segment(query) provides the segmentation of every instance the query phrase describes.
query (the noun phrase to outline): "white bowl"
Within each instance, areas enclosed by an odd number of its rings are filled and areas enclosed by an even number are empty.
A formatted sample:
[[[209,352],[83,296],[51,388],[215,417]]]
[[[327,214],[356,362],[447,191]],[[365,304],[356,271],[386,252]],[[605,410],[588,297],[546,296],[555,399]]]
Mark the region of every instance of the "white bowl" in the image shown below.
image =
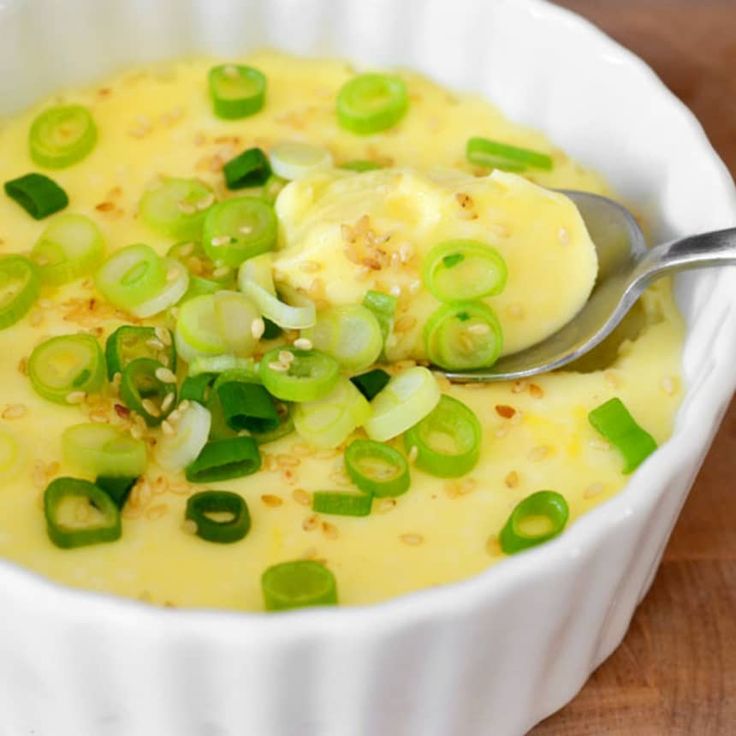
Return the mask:
[[[637,472],[623,492],[582,519],[556,541],[507,561],[466,582],[428,590],[371,607],[303,611],[282,615],[159,610],[129,601],[62,588],[10,564],[0,563],[0,736],[218,736],[250,734],[257,736],[459,736],[520,734],[568,701],[623,638],[634,609],[650,584],[670,532],[732,392],[736,378],[736,272],[723,269],[680,278],[677,294],[689,328],[683,363],[687,392],[672,439]],[[578,159],[604,173],[621,193],[655,215],[659,239],[736,224],[736,198],[732,182],[694,118],[642,62],[574,14],[535,0],[0,0],[0,108],[8,113],[61,86],[93,79],[122,65],[204,51],[227,57],[266,44],[298,53],[338,55],[379,66],[404,65],[423,71],[451,87],[482,92],[517,120],[540,128]]]

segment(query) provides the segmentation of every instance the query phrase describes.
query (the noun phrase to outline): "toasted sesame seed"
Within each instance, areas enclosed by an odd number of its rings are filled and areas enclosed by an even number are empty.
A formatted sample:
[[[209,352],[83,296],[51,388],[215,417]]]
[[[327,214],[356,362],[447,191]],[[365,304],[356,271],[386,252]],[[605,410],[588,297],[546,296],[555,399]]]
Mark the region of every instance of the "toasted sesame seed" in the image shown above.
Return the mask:
[[[184,412],[188,409],[190,405],[190,401],[188,399],[184,399],[179,403],[179,407],[180,411]]]
[[[146,519],[150,521],[154,521],[160,519],[166,514],[168,510],[168,506],[165,504],[159,504],[148,509],[144,514]]]
[[[171,334],[169,330],[158,325],[155,329],[155,334],[158,340],[165,346],[170,346],[172,343]]]
[[[207,209],[214,203],[215,199],[214,194],[210,193],[204,197],[197,202],[196,203],[196,210],[202,211]]]
[[[38,300],[37,305],[42,309],[48,309],[54,307],[54,302],[49,299],[43,298]]]
[[[295,360],[295,356],[291,351],[285,350],[281,350],[278,354],[278,358],[279,362],[288,366]]]
[[[150,347],[154,350],[159,351],[164,350],[165,346],[164,346],[163,342],[156,337],[146,340],[145,344]]]
[[[529,385],[529,393],[532,398],[539,399],[544,396],[544,391],[538,384],[533,383]]]
[[[322,522],[321,526],[324,536],[329,539],[337,539],[339,535],[339,531],[336,525],[329,522]]]
[[[197,526],[196,522],[190,519],[186,519],[182,524],[182,530],[186,533],[196,535],[198,530],[198,526]]]
[[[244,225],[240,227],[239,226],[238,232],[244,235],[248,235],[252,234],[254,228],[250,225]]]
[[[232,273],[232,268],[225,266],[221,266],[212,271],[212,276],[217,279],[224,278],[228,276]]]
[[[519,476],[517,471],[512,471],[507,474],[504,480],[507,487],[512,488],[516,488],[519,483]]]
[[[400,297],[402,292],[401,286],[397,284],[394,284],[389,290],[390,294],[396,297]]]
[[[407,458],[408,462],[412,464],[416,462],[419,452],[417,445],[413,445],[410,449]]]
[[[152,417],[159,417],[161,414],[160,408],[150,399],[147,398],[142,400],[141,405],[144,411]]]
[[[394,326],[395,332],[400,333],[407,332],[413,328],[417,323],[417,319],[410,315],[404,315],[397,320]]]
[[[522,379],[514,382],[511,389],[512,393],[517,394],[522,393],[527,390],[528,382]]]
[[[506,311],[509,317],[517,319],[524,317],[525,311],[523,305],[516,303],[509,305]]]
[[[308,351],[312,349],[313,345],[311,340],[302,337],[295,340],[293,345],[296,349],[301,350]]]
[[[502,438],[506,437],[509,433],[510,429],[510,425],[506,423],[496,429],[495,434],[496,438]]]
[[[164,420],[161,424],[161,428],[163,433],[170,436],[175,434],[175,430],[171,423],[167,420]]]
[[[231,240],[230,236],[225,235],[221,236],[217,236],[211,239],[211,246],[217,247],[229,244]]]
[[[36,327],[40,325],[43,321],[43,313],[37,309],[33,309],[29,316],[29,322],[31,326]]]
[[[424,537],[422,535],[414,533],[407,533],[400,535],[399,540],[404,544],[411,546],[417,546],[421,545],[424,541]]]
[[[168,368],[162,366],[157,368],[155,372],[155,376],[160,382],[168,384],[172,384],[176,383],[176,377],[172,371]]]
[[[501,555],[502,551],[498,538],[496,536],[492,536],[487,540],[486,547],[486,551],[489,555],[493,557],[497,557]]]
[[[467,328],[467,332],[471,333],[471,334],[480,336],[489,334],[491,332],[491,328],[488,324],[482,323],[476,323],[471,325]]]
[[[315,514],[313,514],[303,520],[302,525],[302,529],[305,531],[312,531],[318,528],[320,522],[319,517]]]
[[[379,500],[375,505],[375,509],[377,513],[387,513],[392,510],[396,507],[398,502],[395,498],[384,498]]]
[[[195,243],[191,242],[192,243],[187,243],[179,247],[178,250],[180,257],[187,257],[193,254],[195,247]]]
[[[283,503],[283,499],[277,495],[269,494],[264,494],[260,496],[262,501],[266,506],[273,508],[281,506]]]
[[[22,404],[12,404],[7,406],[4,410],[1,415],[3,419],[15,419],[19,418],[23,416],[27,413],[27,407]]]
[[[292,493],[292,497],[295,502],[301,505],[306,506],[311,506],[311,496],[308,492],[300,488],[296,488]]]
[[[175,394],[173,392],[169,392],[164,398],[161,403],[161,410],[165,412],[166,411],[171,408],[171,407],[174,402],[175,398]]]
[[[400,244],[398,251],[400,260],[402,264],[406,264],[410,261],[414,254],[414,250],[413,246],[409,243],[404,243]]]
[[[516,414],[516,410],[514,407],[507,405],[496,405],[495,410],[498,415],[506,419],[510,419]]]
[[[84,402],[86,398],[86,393],[82,391],[69,392],[71,393],[66,395],[65,399],[68,404],[80,404]]]
[[[131,426],[129,431],[131,436],[135,439],[142,439],[144,432],[139,426],[134,425]]]
[[[251,323],[251,333],[254,338],[258,340],[262,337],[265,331],[265,321],[259,317],[254,319]]]

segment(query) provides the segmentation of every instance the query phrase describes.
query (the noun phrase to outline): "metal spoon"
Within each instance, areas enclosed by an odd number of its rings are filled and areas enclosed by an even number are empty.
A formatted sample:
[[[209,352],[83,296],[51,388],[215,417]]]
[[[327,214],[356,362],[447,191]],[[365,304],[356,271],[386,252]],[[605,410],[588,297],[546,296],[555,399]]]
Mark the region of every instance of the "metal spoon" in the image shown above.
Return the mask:
[[[490,368],[462,372],[441,370],[451,381],[461,383],[513,380],[555,370],[583,356],[604,340],[622,320],[648,285],[657,278],[683,270],[736,264],[736,228],[700,234],[673,241],[647,249],[642,232],[630,212],[612,200],[586,192],[560,190],[576,203],[596,248],[599,262],[599,270],[596,284],[589,300],[570,322],[548,338],[522,351],[502,357]]]

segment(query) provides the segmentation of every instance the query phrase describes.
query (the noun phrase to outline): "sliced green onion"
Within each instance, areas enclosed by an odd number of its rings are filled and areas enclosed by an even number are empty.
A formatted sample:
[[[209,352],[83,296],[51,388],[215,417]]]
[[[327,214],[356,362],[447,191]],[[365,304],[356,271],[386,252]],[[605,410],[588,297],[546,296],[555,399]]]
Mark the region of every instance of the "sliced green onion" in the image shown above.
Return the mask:
[[[275,203],[276,199],[288,182],[280,177],[275,175],[271,175],[264,185],[262,190],[261,197],[268,203],[272,205]]]
[[[365,430],[370,438],[377,441],[385,441],[399,435],[419,422],[433,410],[440,400],[441,392],[435,377],[427,368],[416,366],[392,377],[387,385],[371,402],[373,412],[371,417],[365,424]]]
[[[234,190],[265,185],[271,174],[271,168],[267,157],[260,148],[251,148],[225,163],[223,167],[223,172],[228,190]]]
[[[444,394],[435,408],[422,420],[408,430],[405,435],[405,444],[409,452],[416,447],[416,467],[435,476],[446,478],[463,476],[474,468],[480,456],[482,437],[482,429],[478,418],[465,404],[450,396]]]
[[[176,353],[173,343],[172,333],[167,328],[124,325],[117,328],[108,338],[106,343],[105,352],[108,379],[112,381],[116,373],[122,373],[123,369],[134,359],[145,357],[156,360],[174,373],[176,369]],[[163,334],[164,340],[160,339]]]
[[[497,250],[479,241],[469,240],[453,240],[438,245],[431,249],[423,263],[423,280],[426,287],[437,299],[444,302],[466,301],[497,295],[503,291],[507,280],[507,267],[503,258]]]
[[[257,197],[239,197],[219,203],[210,209],[204,221],[203,234],[203,247],[208,256],[214,261],[232,267],[239,266],[243,261],[273,249],[276,243],[277,229],[277,220],[272,206]]]
[[[408,110],[409,102],[408,92],[404,81],[397,76],[373,73],[365,73],[357,76],[345,83],[340,90],[337,99],[337,118],[342,127],[356,134],[365,135],[376,133],[392,127],[402,119]]]
[[[362,394],[370,401],[387,385],[390,379],[390,375],[386,371],[379,369],[375,369],[366,373],[356,376],[354,376],[350,379]]]
[[[322,147],[300,142],[286,142],[274,146],[270,152],[270,160],[274,173],[284,179],[289,181],[302,179],[317,172],[329,169],[334,165],[331,153],[326,149]]]
[[[48,536],[56,546],[67,549],[116,541],[122,534],[120,512],[112,498],[104,491],[89,481],[65,477],[53,479],[46,489],[44,495],[44,507]]]
[[[61,215],[50,224],[35,243],[31,252],[31,257],[38,267],[42,280],[50,284],[59,285],[73,280],[87,274],[97,267],[103,258],[105,245],[103,237],[99,229],[93,221],[82,215],[69,213]]]
[[[43,112],[34,119],[29,132],[29,146],[31,158],[37,165],[49,168],[65,168],[85,158],[93,149],[97,141],[97,127],[88,109],[79,105],[65,105],[51,108]]]
[[[98,476],[95,481],[95,485],[106,493],[112,499],[116,506],[120,509],[124,507],[131,492],[138,480],[138,477],[113,476]]]
[[[188,466],[185,472],[187,480],[194,483],[203,483],[220,481],[249,475],[258,471],[261,466],[261,457],[255,439],[245,436],[241,436],[209,441],[204,447],[197,459]]]
[[[340,165],[339,168],[351,171],[358,173],[362,173],[377,170],[384,168],[379,164],[370,160],[361,160],[359,159],[346,162]]]
[[[218,290],[231,288],[235,284],[236,278],[235,270],[227,266],[218,266],[207,256],[201,243],[193,241],[183,241],[172,245],[166,255],[177,260],[186,267],[192,280],[196,278],[203,282],[201,293],[213,293]]]
[[[163,263],[166,269],[166,283],[160,291],[149,299],[129,309],[130,313],[142,319],[154,316],[177,304],[184,296],[188,289],[189,283],[189,274],[185,266],[176,260],[166,258]]]
[[[220,282],[189,275],[189,284],[186,292],[180,301],[182,303],[196,297],[215,293],[223,288]]]
[[[73,404],[84,398],[85,394],[93,393],[101,388],[105,380],[105,361],[101,348],[93,336],[81,333],[74,335],[65,335],[52,338],[38,345],[31,353],[28,364],[28,374],[34,390],[43,398],[61,404]]]
[[[147,459],[145,443],[107,424],[97,423],[84,423],[67,427],[61,435],[62,451],[65,461],[81,471],[94,475],[111,476],[139,476],[145,471]]]
[[[252,355],[258,344],[258,339],[254,333],[253,326],[254,322],[260,318],[260,314],[250,299],[243,293],[231,291],[220,291],[214,295],[215,307],[215,319],[219,334],[223,337],[228,347],[228,352],[239,357],[246,357]]]
[[[258,373],[256,364],[253,358],[242,358],[224,354],[226,355],[205,356],[201,356],[194,359],[189,365],[189,376],[194,377],[204,373],[221,375],[233,371],[238,372],[241,376],[246,374],[252,378],[255,382],[258,382]]]
[[[276,408],[279,419],[279,423],[277,427],[268,431],[256,432],[251,431],[251,435],[259,445],[267,444],[278,440],[293,433],[295,429],[293,418],[292,405],[280,401],[276,401]]]
[[[212,420],[210,412],[199,403],[193,401],[182,413],[175,426],[175,434],[162,434],[158,439],[155,449],[155,459],[162,468],[169,471],[177,471],[182,470],[193,463],[197,458],[208,441]]]
[[[218,396],[222,406],[225,420],[230,428],[236,430],[245,430],[257,432],[268,432],[277,428],[280,423],[279,415],[273,399],[263,386],[258,384],[232,380],[220,384],[217,388]]]
[[[336,579],[333,574],[322,564],[312,560],[299,560],[277,564],[268,568],[262,575],[261,584],[266,611],[288,610],[311,606],[336,605],[338,600]]]
[[[249,259],[241,266],[238,277],[239,288],[252,300],[261,312],[263,316],[284,329],[305,329],[313,326],[316,321],[316,310],[313,303],[307,302],[299,306],[292,306],[280,301],[276,294],[272,276],[272,263],[270,254],[265,254],[256,258]]]
[[[363,301],[363,306],[371,311],[378,321],[380,327],[384,346],[393,329],[395,315],[397,303],[397,298],[392,295],[377,291],[369,290],[365,295]]]
[[[357,487],[364,493],[381,497],[393,497],[401,495],[410,488],[410,476],[408,462],[400,452],[391,446],[374,441],[357,439],[346,448],[344,459],[346,471]]]
[[[336,359],[342,368],[353,373],[363,371],[377,361],[383,347],[383,338],[379,322],[370,310],[360,305],[334,306],[321,312],[314,327],[304,332],[303,336],[310,340],[315,348],[324,352]]]
[[[166,263],[150,246],[143,244],[133,244],[118,250],[109,257],[97,272],[95,279],[97,287],[104,297],[115,306],[127,310],[139,307],[160,294],[167,284],[167,270]]]
[[[207,212],[215,202],[214,192],[207,184],[198,179],[166,178],[156,188],[146,191],[140,202],[139,211],[144,222],[150,227],[161,234],[182,239],[196,239],[201,236],[204,220]]]
[[[175,337],[177,352],[185,360],[190,363],[198,356],[208,355],[212,356],[221,355],[228,352],[228,343],[220,333],[215,305],[214,295],[202,295],[185,302],[180,306],[175,331]]]
[[[127,407],[141,416],[148,426],[157,426],[175,409],[177,389],[176,383],[168,381],[168,376],[162,376],[162,365],[156,360],[148,358],[135,358],[123,368],[119,390],[121,399]]]
[[[467,370],[488,367],[494,364],[501,353],[503,345],[503,335],[500,323],[494,311],[483,302],[459,302],[443,305],[431,315],[424,327],[424,339],[427,356],[432,363],[447,370]]]
[[[515,507],[499,536],[500,545],[505,554],[513,554],[546,542],[560,534],[565,527],[569,516],[568,504],[562,495],[553,491],[539,491],[524,499]]]
[[[37,299],[40,291],[40,282],[36,267],[29,259],[19,255],[0,256],[0,331],[16,323],[25,316]]]
[[[342,492],[316,491],[312,497],[312,510],[318,513],[347,516],[361,517],[370,515],[372,508],[373,497],[369,495]]]
[[[529,168],[533,168],[545,170],[551,170],[554,164],[552,158],[548,155],[540,152],[495,141],[480,137],[473,137],[468,140],[466,148],[466,157],[471,164],[484,167],[501,169],[509,171],[523,171]]]
[[[224,119],[238,119],[253,115],[262,109],[265,103],[267,81],[263,73],[253,67],[242,65],[227,64],[214,67],[209,71],[209,89],[214,111],[217,116]]]
[[[6,195],[22,207],[34,219],[39,220],[62,210],[68,205],[69,201],[67,194],[61,187],[48,177],[37,173],[30,173],[21,177],[5,182],[4,187]]]
[[[338,382],[339,374],[339,365],[332,357],[317,351],[305,351],[293,349],[275,348],[264,355],[260,363],[259,372],[263,384],[272,395],[285,401],[303,402],[319,400],[328,394]]]
[[[342,444],[355,429],[361,426],[369,419],[371,412],[370,404],[352,383],[344,377],[340,377],[337,383],[330,393],[318,400],[298,403],[293,410],[293,418],[295,429],[300,436],[314,446],[322,448],[334,448]]]
[[[589,420],[591,424],[604,438],[618,449],[622,455],[624,460],[623,472],[627,474],[631,473],[648,457],[657,449],[657,444],[653,437],[639,425],[619,398],[612,398],[589,413]]]
[[[188,499],[185,513],[185,518],[194,525],[194,533],[206,541],[223,544],[230,544],[241,540],[248,534],[251,524],[250,514],[246,501],[238,494],[226,491],[203,491],[195,494]]]
[[[217,373],[201,373],[195,376],[190,375],[182,383],[179,393],[179,397],[181,401],[187,400],[196,402],[204,406],[208,403],[212,387],[217,377]]]
[[[263,319],[264,323],[264,330],[261,340],[272,340],[277,338],[283,334],[283,330],[275,323],[269,319],[264,317]]]

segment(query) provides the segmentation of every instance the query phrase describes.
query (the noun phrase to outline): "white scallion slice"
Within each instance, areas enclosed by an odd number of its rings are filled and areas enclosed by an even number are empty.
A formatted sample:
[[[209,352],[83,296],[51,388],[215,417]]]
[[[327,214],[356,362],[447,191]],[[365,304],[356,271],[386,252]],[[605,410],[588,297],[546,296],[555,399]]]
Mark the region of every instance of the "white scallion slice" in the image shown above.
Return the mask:
[[[331,168],[333,164],[333,159],[331,153],[323,147],[297,142],[286,142],[274,146],[270,152],[270,161],[273,172],[284,179],[290,180],[297,180],[319,171]]]
[[[240,290],[253,301],[264,316],[280,327],[287,329],[305,329],[313,326],[316,321],[316,310],[314,304],[305,299],[303,304],[299,306],[292,306],[281,301],[276,295],[272,274],[271,257],[269,253],[247,260],[239,270],[238,281]]]
[[[165,258],[164,263],[166,270],[166,283],[159,293],[142,303],[128,310],[135,316],[141,318],[148,318],[160,313],[173,306],[179,302],[187,291],[190,278],[187,268],[179,261],[169,258]]]
[[[374,314],[365,307],[357,304],[333,307],[320,313],[314,327],[304,332],[303,336],[311,341],[315,348],[324,352],[336,359],[342,368],[352,373],[361,372],[375,363],[383,349],[383,337],[380,324]]]
[[[98,476],[117,477],[137,477],[144,472],[147,459],[146,446],[144,442],[107,424],[91,423],[85,423],[68,427],[62,434],[62,450],[65,461],[81,470]]]
[[[193,377],[207,373],[221,374],[227,372],[234,371],[252,374],[257,381],[258,374],[256,364],[253,358],[242,358],[227,354],[222,355],[206,356],[204,355],[196,357],[189,363],[188,370],[188,376]]]
[[[214,294],[216,324],[220,334],[228,345],[228,352],[241,357],[247,357],[252,355],[258,343],[258,339],[253,334],[253,321],[260,318],[260,313],[249,298],[243,293],[223,290]]]
[[[197,356],[216,355],[221,355],[229,352],[229,347],[226,341],[219,331],[215,303],[215,298],[213,294],[207,294],[189,300],[181,305],[177,320],[175,332],[175,341],[178,355],[188,362],[192,362]]]
[[[322,448],[336,448],[357,428],[366,423],[371,415],[371,406],[362,394],[347,378],[341,377],[330,393],[320,400],[295,404],[293,410],[293,418],[295,429],[300,436],[314,446]]]
[[[189,406],[183,413],[175,427],[175,433],[170,435],[164,433],[160,436],[156,446],[155,459],[162,468],[169,471],[176,471],[184,469],[196,459],[207,442],[211,426],[211,414],[207,409],[197,402],[190,402]]]
[[[409,369],[393,377],[382,391],[377,394],[371,403],[373,414],[365,424],[365,430],[370,438],[377,441],[385,441],[401,434],[427,416],[439,402],[441,393],[438,383],[432,373],[425,367],[418,366]]]

